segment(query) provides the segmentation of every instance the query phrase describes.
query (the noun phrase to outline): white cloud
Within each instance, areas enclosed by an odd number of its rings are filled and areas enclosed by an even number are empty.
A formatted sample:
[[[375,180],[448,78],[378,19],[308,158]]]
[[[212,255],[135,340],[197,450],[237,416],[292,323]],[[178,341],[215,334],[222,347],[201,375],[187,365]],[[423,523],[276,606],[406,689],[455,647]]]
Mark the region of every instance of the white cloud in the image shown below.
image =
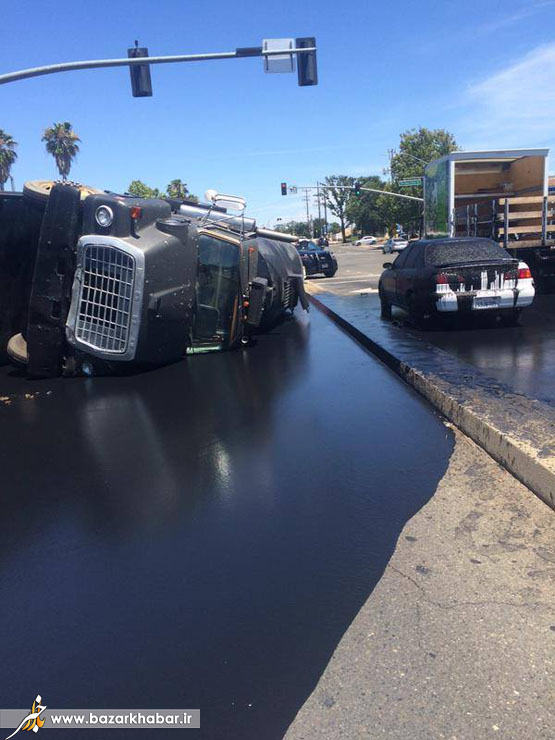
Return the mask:
[[[487,148],[493,145],[497,148],[512,147],[523,147],[555,143],[555,42],[535,49],[516,62],[481,81],[471,84],[464,95],[462,103],[467,110],[458,129],[465,147]]]
[[[528,2],[519,9],[513,12],[509,12],[503,16],[499,9],[497,18],[490,22],[484,24],[476,29],[473,33],[483,34],[496,32],[505,27],[515,24],[552,6],[555,4],[555,0],[539,0],[536,2]]]

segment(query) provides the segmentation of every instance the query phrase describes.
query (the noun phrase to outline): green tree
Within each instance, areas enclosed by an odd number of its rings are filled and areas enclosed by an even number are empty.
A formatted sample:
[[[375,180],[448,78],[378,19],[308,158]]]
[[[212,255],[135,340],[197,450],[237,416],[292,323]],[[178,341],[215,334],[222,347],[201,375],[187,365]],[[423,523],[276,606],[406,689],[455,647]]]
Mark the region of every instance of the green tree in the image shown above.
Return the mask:
[[[422,127],[416,129],[407,130],[400,135],[400,141],[399,150],[392,156],[391,164],[392,190],[417,197],[422,197],[422,186],[406,187],[401,188],[397,185],[399,180],[412,177],[419,177],[423,175],[426,164],[435,159],[457,150],[458,148],[454,135],[443,129],[432,130]],[[389,214],[389,224],[400,223],[407,227],[411,224],[416,224],[420,218],[422,207],[417,201],[413,201],[397,199],[397,204],[395,208],[390,205],[385,206],[385,199],[379,202]],[[387,201],[393,201],[392,197],[386,197]]]
[[[0,191],[4,191],[4,186],[10,175],[11,168],[18,156],[15,150],[17,143],[8,133],[0,129]]]
[[[278,224],[275,230],[283,233],[287,233],[295,235],[301,237],[306,238],[310,238],[310,232],[308,224],[304,221],[296,221],[292,220],[283,224]]]
[[[355,178],[343,175],[333,175],[325,178],[324,184],[327,186],[323,191],[328,207],[335,216],[339,219],[341,232],[343,241],[345,241],[345,229],[347,224],[350,223],[347,216],[346,209],[352,194],[352,190],[346,188],[352,187],[355,181]]]
[[[355,224],[356,228],[364,234],[371,234],[382,233],[387,224],[384,217],[378,205],[379,194],[362,191],[362,195],[355,197],[351,197],[347,205],[346,212],[347,217],[350,222]],[[384,190],[386,183],[378,176],[368,176],[366,177],[359,177],[358,180],[363,188],[371,188],[379,190]]]
[[[394,182],[406,178],[422,175],[426,164],[432,160],[448,154],[458,149],[454,135],[443,129],[431,130],[420,126],[420,128],[407,130],[400,135],[399,151],[394,154],[391,161],[391,175]]]
[[[42,141],[46,142],[46,151],[54,156],[57,168],[64,181],[67,179],[74,159],[79,151],[79,147],[77,142],[81,141],[69,122],[57,123],[46,129],[42,137]]]
[[[143,198],[159,198],[163,196],[159,189],[150,187],[140,180],[133,180],[129,185],[127,191],[130,194]]]
[[[173,179],[168,185],[166,189],[167,196],[173,198],[198,202],[198,197],[190,193],[187,187],[187,184],[180,179]]]

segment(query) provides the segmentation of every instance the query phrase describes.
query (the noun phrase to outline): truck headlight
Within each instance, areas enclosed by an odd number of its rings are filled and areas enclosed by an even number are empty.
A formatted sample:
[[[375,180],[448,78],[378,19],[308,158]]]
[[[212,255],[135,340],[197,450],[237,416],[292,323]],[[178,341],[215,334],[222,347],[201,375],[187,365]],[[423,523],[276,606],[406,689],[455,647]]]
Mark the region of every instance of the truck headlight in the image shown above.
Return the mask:
[[[113,222],[114,216],[113,212],[111,208],[105,205],[101,205],[96,208],[95,214],[95,219],[98,225],[103,228],[109,228]]]

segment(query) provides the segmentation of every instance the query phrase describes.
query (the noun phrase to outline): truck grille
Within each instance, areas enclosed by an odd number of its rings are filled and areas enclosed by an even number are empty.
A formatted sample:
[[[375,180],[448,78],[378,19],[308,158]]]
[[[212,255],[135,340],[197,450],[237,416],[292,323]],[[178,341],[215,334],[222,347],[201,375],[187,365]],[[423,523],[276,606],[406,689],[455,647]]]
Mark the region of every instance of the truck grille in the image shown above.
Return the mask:
[[[104,352],[117,354],[126,352],[129,340],[135,268],[135,259],[116,247],[87,244],[83,246],[81,291],[78,300],[78,311],[75,324],[75,338],[79,341]]]
[[[292,287],[290,279],[286,279],[283,285],[282,304],[283,308],[289,308],[290,306],[292,295]]]

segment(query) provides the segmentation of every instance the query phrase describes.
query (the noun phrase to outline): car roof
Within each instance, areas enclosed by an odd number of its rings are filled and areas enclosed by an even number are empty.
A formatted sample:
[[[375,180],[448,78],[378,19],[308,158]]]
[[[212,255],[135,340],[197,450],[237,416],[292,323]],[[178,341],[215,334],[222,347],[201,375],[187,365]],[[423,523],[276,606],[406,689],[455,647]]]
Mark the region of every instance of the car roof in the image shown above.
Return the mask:
[[[499,244],[493,240],[485,237],[444,237],[440,238],[422,239],[412,243],[415,244],[424,246],[431,245],[441,246],[446,245],[451,245],[456,246],[458,245],[466,247],[476,245],[493,244],[501,248]]]

